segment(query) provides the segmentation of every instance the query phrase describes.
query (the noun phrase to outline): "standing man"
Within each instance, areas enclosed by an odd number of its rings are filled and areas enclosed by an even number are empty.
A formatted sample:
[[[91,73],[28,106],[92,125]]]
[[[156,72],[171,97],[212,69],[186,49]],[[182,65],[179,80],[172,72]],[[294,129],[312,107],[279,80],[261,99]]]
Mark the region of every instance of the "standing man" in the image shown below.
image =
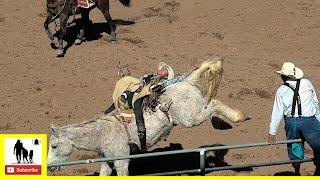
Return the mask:
[[[14,147],[14,152],[12,152],[16,155],[17,163],[20,163],[21,161],[21,157],[22,153],[23,145],[20,140],[21,139],[18,139]]]
[[[276,93],[272,114],[268,139],[269,143],[275,144],[276,140],[275,136],[277,132],[280,122],[284,117],[286,135],[288,140],[301,138],[309,144],[313,150],[314,156],[314,164],[316,168],[314,175],[320,175],[320,114],[317,96],[312,84],[308,79],[302,79],[304,74],[302,70],[298,68],[291,62],[285,62],[283,65],[281,70],[276,72],[281,76],[284,84],[279,87]],[[298,160],[304,158],[304,148],[302,143],[292,143],[287,145],[288,155],[291,160]],[[298,176],[300,173],[300,163],[294,163],[291,165],[295,168],[295,172]]]

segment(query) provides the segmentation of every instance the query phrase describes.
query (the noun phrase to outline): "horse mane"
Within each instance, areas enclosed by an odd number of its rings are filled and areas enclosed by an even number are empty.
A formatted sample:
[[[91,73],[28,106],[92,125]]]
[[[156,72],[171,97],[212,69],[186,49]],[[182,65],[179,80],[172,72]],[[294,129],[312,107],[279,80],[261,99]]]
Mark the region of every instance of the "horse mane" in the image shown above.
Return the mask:
[[[197,83],[200,79],[200,78],[204,76],[207,77],[207,82],[204,87],[205,97],[207,103],[214,97],[216,96],[218,87],[220,83],[222,76],[223,71],[222,64],[222,63],[225,58],[225,57],[214,56],[210,56],[207,60],[202,63],[199,68],[195,70],[187,77],[186,81],[187,81],[193,85],[197,85]]]
[[[87,125],[92,123],[96,123],[97,121],[102,119],[103,118],[104,120],[108,120],[104,117],[108,116],[104,114],[99,114],[94,117],[90,119],[79,123],[75,123],[62,126],[58,127],[59,128],[64,129],[74,127],[72,128],[77,127],[83,127]],[[111,117],[110,115],[109,117]]]

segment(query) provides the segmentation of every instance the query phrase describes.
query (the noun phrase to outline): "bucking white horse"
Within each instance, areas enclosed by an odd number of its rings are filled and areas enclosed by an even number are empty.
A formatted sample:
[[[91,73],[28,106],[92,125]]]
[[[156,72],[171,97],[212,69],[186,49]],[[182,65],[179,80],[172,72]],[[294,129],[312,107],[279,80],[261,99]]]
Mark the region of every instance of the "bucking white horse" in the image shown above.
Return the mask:
[[[165,91],[160,97],[160,102],[154,111],[144,109],[144,115],[146,130],[147,147],[150,147],[166,137],[170,132],[174,124],[179,124],[188,128],[199,125],[207,120],[211,120],[212,117],[218,117],[222,119],[227,119],[235,123],[247,120],[248,119],[243,112],[236,110],[213,98],[215,95],[221,79],[222,71],[222,58],[214,56],[202,63],[200,67],[192,72],[184,81],[166,87]],[[115,157],[126,156],[130,154],[129,140],[129,136],[134,143],[140,146],[135,120],[132,120],[127,129],[117,116],[108,114],[109,115],[99,115],[91,120],[81,123],[58,127],[50,126],[51,134],[49,145],[48,160],[48,164],[65,162],[74,149],[93,151],[97,152],[104,157]],[[115,160],[114,167],[118,175],[129,175],[128,168],[129,160]],[[207,92],[204,96],[197,83],[205,75],[209,80],[206,85]],[[107,162],[101,164],[100,176],[111,175],[112,170]],[[167,107],[167,112],[163,112],[163,107]],[[53,170],[58,168],[50,168]]]

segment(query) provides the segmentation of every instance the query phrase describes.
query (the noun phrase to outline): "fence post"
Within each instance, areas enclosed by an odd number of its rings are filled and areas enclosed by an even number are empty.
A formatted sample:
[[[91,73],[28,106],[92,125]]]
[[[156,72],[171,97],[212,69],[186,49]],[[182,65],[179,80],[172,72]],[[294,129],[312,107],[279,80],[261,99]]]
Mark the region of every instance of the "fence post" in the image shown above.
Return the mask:
[[[201,149],[200,152],[200,172],[201,176],[205,176],[205,149]]]

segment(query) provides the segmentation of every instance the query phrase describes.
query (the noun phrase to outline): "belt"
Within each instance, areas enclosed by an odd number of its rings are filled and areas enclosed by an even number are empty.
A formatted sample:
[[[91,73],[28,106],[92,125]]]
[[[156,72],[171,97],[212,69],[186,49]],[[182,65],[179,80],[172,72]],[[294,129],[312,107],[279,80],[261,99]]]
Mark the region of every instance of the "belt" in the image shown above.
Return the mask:
[[[310,116],[292,116],[284,115],[284,118],[310,118],[315,116],[316,115]]]

